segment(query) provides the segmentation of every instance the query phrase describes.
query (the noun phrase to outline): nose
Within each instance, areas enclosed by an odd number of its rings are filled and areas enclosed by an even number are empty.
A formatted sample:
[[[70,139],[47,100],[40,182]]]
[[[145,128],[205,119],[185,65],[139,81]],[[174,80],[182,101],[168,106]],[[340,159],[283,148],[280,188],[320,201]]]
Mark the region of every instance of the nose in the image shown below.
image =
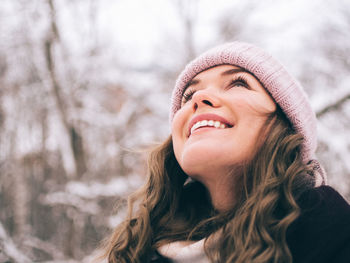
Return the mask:
[[[219,106],[219,102],[217,97],[209,91],[205,90],[200,90],[196,92],[195,93],[192,98],[193,108],[195,110],[196,110],[200,107],[204,107],[206,106],[213,107],[217,107]]]

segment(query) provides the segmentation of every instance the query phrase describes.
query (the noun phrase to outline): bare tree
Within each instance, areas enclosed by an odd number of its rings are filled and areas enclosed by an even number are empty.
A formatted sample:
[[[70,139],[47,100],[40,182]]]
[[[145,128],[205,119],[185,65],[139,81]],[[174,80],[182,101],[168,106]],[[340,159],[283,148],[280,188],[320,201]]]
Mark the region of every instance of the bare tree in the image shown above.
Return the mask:
[[[48,31],[48,36],[45,42],[45,55],[47,67],[52,82],[53,92],[63,125],[65,129],[67,135],[69,139],[70,147],[74,160],[74,165],[72,169],[73,175],[79,177],[86,172],[86,166],[83,145],[83,141],[82,137],[78,131],[74,126],[68,119],[67,106],[64,101],[62,94],[62,88],[55,71],[55,65],[54,46],[59,47],[60,43],[60,39],[58,27],[56,19],[56,12],[53,0],[48,0],[49,9],[50,13],[50,29],[52,29]]]

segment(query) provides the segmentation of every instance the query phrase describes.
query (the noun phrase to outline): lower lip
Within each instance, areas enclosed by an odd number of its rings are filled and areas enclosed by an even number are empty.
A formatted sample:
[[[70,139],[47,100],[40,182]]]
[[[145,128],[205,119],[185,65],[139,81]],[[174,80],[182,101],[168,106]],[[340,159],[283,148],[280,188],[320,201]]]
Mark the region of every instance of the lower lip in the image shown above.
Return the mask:
[[[223,128],[225,129],[220,128],[208,127],[203,127],[205,128],[200,128],[193,131],[189,136],[189,137],[195,134],[201,133],[204,132],[216,130],[216,131],[225,130],[229,128]]]

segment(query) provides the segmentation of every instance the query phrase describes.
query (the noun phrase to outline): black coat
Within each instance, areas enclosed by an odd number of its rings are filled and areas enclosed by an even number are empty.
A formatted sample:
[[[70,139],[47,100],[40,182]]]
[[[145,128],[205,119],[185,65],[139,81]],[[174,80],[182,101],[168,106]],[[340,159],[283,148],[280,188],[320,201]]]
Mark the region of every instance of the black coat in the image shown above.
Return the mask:
[[[339,193],[329,186],[320,186],[322,187],[313,188],[306,191],[298,198],[298,203],[301,209],[301,215],[291,224],[287,230],[287,242],[293,257],[293,263],[350,263],[350,206]],[[161,263],[172,262],[164,258],[155,252],[151,261],[153,263]]]
[[[322,186],[309,190],[302,194],[298,202],[302,212],[299,218],[291,224],[287,231],[287,241],[293,257],[293,262],[302,263],[316,262],[319,263],[350,263],[350,206],[339,193],[329,186]]]

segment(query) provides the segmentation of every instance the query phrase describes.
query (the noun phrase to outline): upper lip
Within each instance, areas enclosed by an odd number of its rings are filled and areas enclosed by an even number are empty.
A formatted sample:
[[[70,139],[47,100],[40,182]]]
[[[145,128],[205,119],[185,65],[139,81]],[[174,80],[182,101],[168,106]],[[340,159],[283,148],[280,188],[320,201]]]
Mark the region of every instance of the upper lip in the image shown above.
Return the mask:
[[[210,113],[204,113],[206,114],[201,114],[194,117],[190,120],[188,128],[188,137],[191,133],[191,129],[193,125],[199,121],[206,120],[220,121],[220,122],[225,124],[230,127],[234,126],[233,125],[232,123],[227,120],[223,117],[216,114]]]

